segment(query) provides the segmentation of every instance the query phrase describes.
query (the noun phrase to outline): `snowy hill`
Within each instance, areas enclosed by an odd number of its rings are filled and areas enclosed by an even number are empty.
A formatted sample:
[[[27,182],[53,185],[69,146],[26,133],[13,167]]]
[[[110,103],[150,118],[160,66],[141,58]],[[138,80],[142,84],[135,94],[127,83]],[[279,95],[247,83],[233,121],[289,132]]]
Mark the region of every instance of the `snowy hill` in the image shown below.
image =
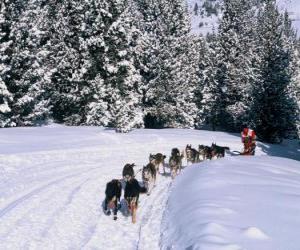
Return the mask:
[[[172,245],[172,249],[197,249],[220,250],[226,249],[235,250],[241,249],[254,250],[260,249],[265,250],[298,250],[300,245],[299,232],[300,220],[299,216],[300,196],[300,163],[295,161],[274,157],[261,156],[248,158],[242,157],[228,158],[199,164],[187,169],[184,174],[177,178],[172,188],[165,215],[163,227],[163,250]]]
[[[276,146],[258,143],[257,155],[262,157],[244,158],[227,155],[226,159],[213,161],[186,168],[173,185],[170,176],[159,176],[157,185],[150,196],[141,195],[136,225],[131,224],[131,219],[120,212],[117,221],[113,221],[111,217],[103,214],[102,205],[106,183],[114,178],[121,178],[122,169],[125,164],[135,162],[137,171],[148,162],[148,154],[160,152],[169,156],[172,147],[184,148],[188,142],[196,147],[199,143],[209,145],[213,142],[228,146],[233,150],[241,150],[240,135],[217,132],[175,129],[153,130],[135,130],[127,134],[118,134],[113,130],[96,127],[68,127],[53,125],[49,127],[0,129],[0,240],[0,249],[159,249],[170,244],[168,239],[173,239],[182,228],[188,232],[196,224],[192,224],[191,228],[185,228],[186,223],[202,223],[201,229],[189,238],[195,245],[195,249],[218,249],[208,247],[218,245],[220,249],[240,249],[236,246],[258,246],[271,246],[280,241],[281,248],[290,246],[290,240],[300,226],[298,219],[295,215],[296,209],[300,207],[298,196],[300,183],[299,162],[293,160],[274,158],[266,155],[280,155],[300,160],[300,150],[297,142],[290,142]],[[196,190],[194,198],[196,207],[181,207],[176,204],[176,193],[182,183],[182,193],[189,185]],[[162,231],[174,222],[169,220],[180,207],[183,217],[174,227],[169,229],[162,236]],[[280,228],[274,228],[272,232],[269,225],[274,222],[272,215],[279,220],[275,223],[286,222],[284,237],[280,238],[278,234]],[[269,207],[272,213],[256,215],[256,204],[261,204],[262,209]],[[174,242],[174,246],[179,246],[188,239],[179,237]],[[257,240],[261,235],[265,235],[268,239]],[[194,211],[200,214],[196,221]],[[210,230],[214,231],[209,242]],[[141,180],[140,172],[136,177]],[[239,238],[231,239],[238,234]],[[271,194],[265,199],[265,194]],[[196,248],[201,242],[201,248]]]
[[[222,6],[223,0],[187,0],[192,22],[192,32],[196,34],[206,34],[213,31],[213,30],[217,30],[218,26],[218,21],[222,14]],[[278,6],[281,11],[285,11],[287,9],[293,22],[293,26],[299,33],[300,29],[300,1],[294,0],[277,0]]]
[[[191,17],[192,27],[192,32],[195,34],[205,34],[210,33],[214,30],[217,31],[218,27],[218,21],[221,16],[222,12],[221,8],[222,6],[222,0],[188,0],[188,6]]]

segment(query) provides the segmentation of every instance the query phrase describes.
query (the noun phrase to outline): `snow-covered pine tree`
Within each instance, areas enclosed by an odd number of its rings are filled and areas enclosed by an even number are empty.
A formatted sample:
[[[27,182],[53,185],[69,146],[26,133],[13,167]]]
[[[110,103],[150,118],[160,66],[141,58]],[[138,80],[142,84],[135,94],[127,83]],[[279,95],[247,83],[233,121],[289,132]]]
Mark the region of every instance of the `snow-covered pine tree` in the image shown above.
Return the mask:
[[[10,32],[10,28],[11,22],[9,12],[6,6],[7,2],[1,2],[0,5],[0,127],[7,127],[16,125],[11,121],[11,105],[13,100],[13,96],[7,88],[6,83],[8,81],[10,73],[10,64],[9,66],[10,58],[10,52],[12,44],[13,43],[9,37]]]
[[[287,131],[287,136],[292,138],[300,136],[300,83],[298,78],[300,71],[300,66],[298,46],[297,34],[292,26],[292,22],[287,11],[284,12],[283,19],[283,34],[284,44],[285,50],[290,51],[291,61],[289,65],[289,74],[291,74],[291,80],[288,86],[288,91],[291,101],[295,103],[297,108],[289,111],[294,112],[289,115],[293,116],[296,122],[296,131],[294,126],[290,127],[290,131]]]
[[[88,70],[90,79],[89,83],[92,91],[86,111],[86,124],[108,125],[115,128],[119,132],[127,132],[133,128],[143,126],[141,103],[140,76],[136,69],[133,54],[135,50],[136,42],[139,32],[133,24],[134,19],[130,3],[126,1],[108,1],[106,7],[106,11],[102,11],[102,18],[105,24],[101,37],[85,40],[89,52],[90,64]],[[103,39],[100,44],[99,39]],[[98,40],[98,44],[94,43]]]
[[[296,40],[295,48],[294,53],[293,59],[294,65],[294,71],[293,75],[292,82],[293,83],[290,89],[290,94],[293,99],[296,100],[297,106],[296,115],[297,119],[296,123],[297,129],[297,134],[299,139],[300,137],[300,41],[298,40]]]
[[[151,127],[192,127],[194,126],[197,109],[194,98],[194,92],[196,84],[196,74],[198,55],[195,51],[196,40],[189,34],[190,25],[185,3],[179,0],[173,1],[159,0],[161,1],[155,1],[135,0],[143,19],[141,24],[144,37],[144,52],[139,59],[141,72],[143,77],[144,89],[144,96],[143,100],[146,116],[145,118],[146,126]]]
[[[91,63],[85,45],[84,41],[88,39],[96,39],[95,43],[99,43],[98,37],[101,36],[101,31],[104,25],[101,19],[97,19],[103,10],[102,6],[97,5],[99,1],[75,1],[67,0],[62,2],[50,1],[49,6],[52,15],[53,21],[51,25],[52,35],[50,42],[48,45],[51,52],[49,63],[53,73],[51,77],[52,81],[51,92],[51,102],[53,106],[53,113],[54,119],[60,122],[64,122],[69,125],[82,125],[85,121],[85,117],[86,109],[91,91],[88,82],[90,79],[88,69]],[[95,27],[91,32],[90,27],[95,25]],[[107,3],[102,1],[104,6]]]
[[[291,83],[291,74],[290,67],[292,60],[292,52],[290,47],[285,45],[287,37],[284,35],[289,33],[285,28],[283,16],[278,11],[275,0],[268,0],[260,10],[259,15],[258,22],[259,52],[261,56],[259,68],[260,72],[260,79],[253,89],[253,96],[254,100],[251,114],[254,116],[252,118],[255,125],[258,136],[263,140],[273,143],[280,142],[291,130],[295,130],[296,116],[296,108],[294,100],[290,97],[288,89]]]
[[[117,20],[113,23],[108,32],[108,36],[106,42],[108,49],[106,56],[107,60],[107,69],[108,73],[106,81],[106,85],[113,88],[114,93],[110,93],[111,95],[109,99],[109,111],[112,117],[111,126],[116,127],[117,132],[127,132],[133,128],[143,126],[143,117],[141,105],[141,101],[142,93],[140,89],[141,81],[140,75],[136,68],[133,55],[136,43],[139,33],[134,24],[130,6],[128,6],[128,1],[123,1],[123,7],[120,11],[120,15]]]
[[[43,47],[44,43],[49,39],[49,34],[46,32],[47,28],[46,22],[44,16],[46,9],[45,1],[42,0],[38,1],[27,1],[26,7],[18,19],[12,24],[11,29],[10,36],[14,43],[12,50],[10,64],[11,70],[10,74],[9,87],[13,93],[14,97],[14,102],[12,106],[13,117],[12,118],[15,123],[19,126],[33,125],[38,123],[45,122],[49,114],[49,103],[45,89],[48,82],[49,85],[48,71],[45,63],[48,52]]]
[[[243,0],[225,0],[223,16],[220,24],[219,31],[218,44],[216,47],[216,53],[218,64],[218,69],[216,75],[217,87],[222,90],[223,94],[222,102],[217,105],[225,109],[220,111],[217,120],[222,121],[222,126],[227,129],[235,131],[239,129],[240,125],[248,116],[251,99],[250,95],[251,86],[257,79],[257,72],[254,62],[256,60],[255,27],[255,5],[253,1]]]
[[[154,91],[156,82],[159,77],[159,57],[161,50],[161,39],[164,35],[162,28],[159,24],[159,21],[162,15],[162,0],[157,1],[151,0],[133,0],[133,5],[135,8],[136,24],[141,32],[135,56],[136,65],[142,77],[142,84],[141,89],[143,94],[142,101],[145,117],[144,119],[146,127],[157,128],[163,127],[163,122],[156,115],[155,109],[156,103],[156,95]]]
[[[203,42],[201,48],[198,53],[200,54],[202,59],[199,63],[199,83],[197,87],[196,93],[197,103],[199,110],[197,127],[201,127],[207,125],[211,126],[212,130],[216,130],[216,128],[221,126],[222,122],[220,119],[222,113],[226,108],[222,106],[224,98],[224,94],[217,80],[218,61],[216,53],[217,43],[218,45],[217,36],[214,32],[213,34],[208,34],[206,38]]]

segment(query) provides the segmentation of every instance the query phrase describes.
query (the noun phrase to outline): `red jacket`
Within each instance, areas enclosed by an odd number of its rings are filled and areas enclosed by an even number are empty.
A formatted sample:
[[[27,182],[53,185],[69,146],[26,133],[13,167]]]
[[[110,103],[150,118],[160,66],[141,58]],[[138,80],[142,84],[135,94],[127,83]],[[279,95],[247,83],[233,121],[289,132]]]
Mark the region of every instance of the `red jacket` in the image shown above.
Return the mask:
[[[251,142],[255,140],[256,138],[256,136],[255,131],[249,128],[244,128],[242,132],[241,131],[242,140],[243,144],[245,142],[245,138],[251,139],[250,140]]]

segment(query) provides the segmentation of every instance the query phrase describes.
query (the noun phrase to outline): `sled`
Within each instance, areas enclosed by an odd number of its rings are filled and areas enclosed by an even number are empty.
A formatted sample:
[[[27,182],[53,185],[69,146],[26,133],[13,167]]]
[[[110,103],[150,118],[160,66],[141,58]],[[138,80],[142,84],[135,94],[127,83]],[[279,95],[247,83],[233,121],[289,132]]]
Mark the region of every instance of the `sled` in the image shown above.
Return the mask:
[[[247,156],[252,156],[254,155],[250,152],[246,152],[232,151],[233,154],[231,155],[236,156],[240,155]]]
[[[249,156],[254,156],[255,152],[256,144],[252,142],[252,143],[245,144],[244,151],[242,152],[236,151],[232,151],[232,152],[234,156],[238,155]]]

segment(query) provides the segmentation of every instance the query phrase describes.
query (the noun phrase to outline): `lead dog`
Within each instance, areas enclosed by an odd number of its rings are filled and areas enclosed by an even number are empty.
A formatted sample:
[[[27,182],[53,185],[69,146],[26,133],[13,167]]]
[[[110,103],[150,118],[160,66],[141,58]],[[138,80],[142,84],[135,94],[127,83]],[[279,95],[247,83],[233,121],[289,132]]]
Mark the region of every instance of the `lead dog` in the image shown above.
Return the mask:
[[[211,150],[211,152],[212,158],[216,156],[216,158],[220,158],[225,156],[225,150],[229,150],[229,147],[219,146],[215,144],[217,143],[212,143]]]

